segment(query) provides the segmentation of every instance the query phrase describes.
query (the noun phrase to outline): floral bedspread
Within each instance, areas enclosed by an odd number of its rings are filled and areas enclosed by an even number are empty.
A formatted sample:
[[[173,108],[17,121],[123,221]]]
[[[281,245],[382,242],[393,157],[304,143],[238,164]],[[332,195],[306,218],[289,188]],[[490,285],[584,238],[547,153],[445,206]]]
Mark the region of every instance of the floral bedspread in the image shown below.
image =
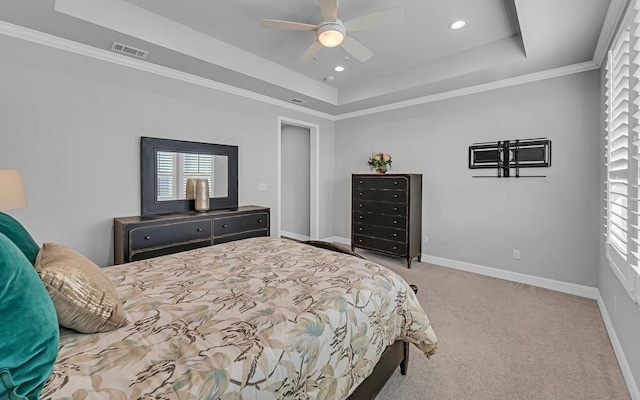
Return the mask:
[[[405,281],[390,270],[372,262],[282,239],[264,237],[244,240],[112,267],[104,270],[114,282],[123,301],[130,324],[113,332],[83,335],[63,328],[57,362],[41,398],[66,399],[296,399],[345,399],[371,371],[387,345],[398,339],[413,343],[428,356],[437,348],[435,335],[423,310]]]

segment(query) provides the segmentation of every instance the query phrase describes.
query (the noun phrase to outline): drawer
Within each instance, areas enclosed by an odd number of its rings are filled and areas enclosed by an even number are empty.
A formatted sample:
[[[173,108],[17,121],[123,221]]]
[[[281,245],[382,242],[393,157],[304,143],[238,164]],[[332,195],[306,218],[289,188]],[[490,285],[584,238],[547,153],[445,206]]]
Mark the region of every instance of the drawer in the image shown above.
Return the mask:
[[[246,231],[258,230],[263,229],[267,229],[268,225],[268,215],[265,213],[254,213],[214,219],[214,236],[220,236],[240,233]]]
[[[354,211],[353,214],[352,220],[354,224],[357,223],[369,225],[375,225],[384,227],[389,228],[393,228],[406,229],[406,217],[364,213]]]
[[[407,231],[403,229],[394,229],[371,225],[367,225],[355,223],[353,226],[353,233],[358,235],[362,235],[399,242],[407,242]]]
[[[192,241],[203,240],[212,237],[212,231],[211,220],[201,220],[169,223],[160,225],[146,226],[131,229],[130,234],[130,251],[154,247],[163,246]]]
[[[200,242],[192,242],[179,245],[175,246],[166,247],[150,250],[136,252],[132,253],[129,261],[131,262],[136,261],[153,258],[166,255],[190,250],[203,247],[211,246],[211,240],[207,240]]]
[[[393,190],[372,190],[360,189],[354,188],[353,195],[354,201],[361,201],[359,200],[370,201],[392,202],[401,203],[406,203],[407,199],[407,191]]]
[[[360,201],[356,200],[353,204],[353,211],[359,211],[365,213],[372,213],[392,215],[405,216],[407,215],[407,205],[398,203],[379,202],[369,201]]]
[[[256,231],[248,231],[236,234],[224,236],[216,237],[214,239],[214,244],[219,244],[239,240],[256,237],[268,236],[268,230],[258,230]]]
[[[360,189],[379,189],[402,190],[407,190],[408,186],[408,179],[405,177],[401,177],[382,176],[378,177],[353,177],[353,187]]]
[[[405,243],[399,243],[371,237],[359,235],[353,235],[353,239],[352,244],[357,247],[367,248],[369,249],[381,251],[398,255],[406,255],[406,248],[407,248]]]

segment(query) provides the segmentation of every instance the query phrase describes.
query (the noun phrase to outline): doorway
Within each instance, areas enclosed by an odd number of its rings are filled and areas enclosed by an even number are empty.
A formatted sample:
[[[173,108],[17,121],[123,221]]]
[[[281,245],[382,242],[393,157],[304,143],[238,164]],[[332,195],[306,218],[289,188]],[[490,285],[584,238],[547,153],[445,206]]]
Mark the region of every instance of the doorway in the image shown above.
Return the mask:
[[[284,236],[300,240],[319,239],[319,203],[318,198],[319,176],[319,129],[318,125],[279,116],[278,121],[278,206],[277,237]]]

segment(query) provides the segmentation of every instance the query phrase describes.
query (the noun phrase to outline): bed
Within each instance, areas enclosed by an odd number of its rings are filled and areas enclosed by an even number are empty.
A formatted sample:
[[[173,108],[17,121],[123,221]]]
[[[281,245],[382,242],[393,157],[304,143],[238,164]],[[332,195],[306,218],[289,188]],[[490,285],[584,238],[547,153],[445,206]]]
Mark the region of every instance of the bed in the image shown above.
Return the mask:
[[[437,340],[426,315],[408,284],[396,274],[378,264],[345,254],[284,239],[262,237],[238,241],[106,268],[104,272],[111,278],[123,303],[129,324],[111,332],[84,334],[61,328],[58,359],[41,395],[43,399],[238,399],[337,399],[372,398],[403,359],[402,370],[406,372],[407,343],[413,344],[428,357],[437,349]]]

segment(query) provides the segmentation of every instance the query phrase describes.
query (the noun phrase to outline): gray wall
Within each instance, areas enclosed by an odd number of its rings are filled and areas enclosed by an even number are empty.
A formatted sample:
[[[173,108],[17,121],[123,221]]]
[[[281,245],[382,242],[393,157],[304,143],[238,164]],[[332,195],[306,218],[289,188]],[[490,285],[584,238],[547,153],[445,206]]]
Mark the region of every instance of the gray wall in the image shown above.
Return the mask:
[[[606,258],[605,243],[605,201],[604,192],[607,173],[605,163],[604,150],[600,154],[601,175],[599,181],[601,185],[601,203],[599,216],[601,221],[600,228],[600,251],[599,280],[598,284],[601,295],[615,331],[635,380],[636,386],[640,385],[640,306],[635,304],[610,266]],[[600,146],[603,150],[606,144],[605,133],[605,106],[604,90],[605,70],[604,66],[601,70],[601,112],[600,125],[602,134]]]
[[[603,241],[599,239],[602,195],[600,85],[598,72],[585,73],[337,122],[335,143],[333,122],[252,100],[122,67],[0,35],[0,169],[22,170],[29,197],[29,208],[9,211],[27,227],[38,242],[51,241],[69,245],[104,266],[113,259],[112,217],[140,214],[139,136],[150,136],[240,145],[240,203],[272,207],[272,222],[276,220],[277,168],[265,168],[277,150],[277,119],[279,115],[320,125],[320,149],[323,159],[320,175],[320,237],[349,236],[350,173],[369,172],[364,162],[372,150],[391,152],[394,158],[394,172],[418,172],[424,175],[424,233],[431,241],[423,250],[427,254],[593,286],[597,283],[637,382],[640,382],[640,309],[632,302],[603,258]],[[545,136],[553,140],[553,164],[544,179],[471,179],[473,172],[467,169],[467,148],[471,142]],[[515,247],[523,252],[520,262],[510,258]],[[269,191],[257,191],[259,182],[268,182]]]
[[[281,195],[282,209],[281,230],[309,237],[310,233],[310,129],[306,128],[288,125],[283,125],[281,133],[281,153],[282,157],[281,168],[282,179],[281,184]]]
[[[428,236],[429,244],[423,247],[423,253],[430,255],[590,286],[598,286],[598,234],[600,127],[599,116],[599,76],[597,70],[396,110],[336,122],[336,189],[334,223],[336,235],[346,237],[350,236],[350,173],[369,171],[364,162],[372,151],[389,152],[393,158],[393,172],[413,172],[423,174],[423,235]],[[467,147],[475,142],[548,137],[553,143],[552,167],[526,173],[549,176],[545,178],[497,179],[473,179],[478,170],[468,170]],[[512,259],[513,249],[521,250],[521,261]]]
[[[332,236],[334,122],[329,121],[253,100],[201,87],[0,35],[0,169],[20,169],[23,173],[30,203],[27,208],[8,212],[25,225],[39,243],[46,241],[63,243],[81,252],[100,265],[107,265],[113,258],[113,217],[140,215],[140,136],[147,136],[239,145],[239,203],[271,206],[273,234],[277,217],[277,169],[273,160],[277,152],[278,115],[320,125],[320,151],[328,158],[320,174],[320,236]],[[260,182],[268,183],[269,191],[257,191]]]

